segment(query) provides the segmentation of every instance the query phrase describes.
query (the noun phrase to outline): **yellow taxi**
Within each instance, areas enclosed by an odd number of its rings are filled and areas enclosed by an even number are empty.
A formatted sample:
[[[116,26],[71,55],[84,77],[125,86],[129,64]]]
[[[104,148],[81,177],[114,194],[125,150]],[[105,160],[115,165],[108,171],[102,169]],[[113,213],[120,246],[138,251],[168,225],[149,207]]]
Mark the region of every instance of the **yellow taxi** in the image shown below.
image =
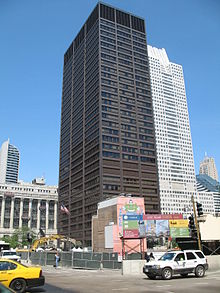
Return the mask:
[[[12,289],[16,292],[21,292],[19,293],[25,292],[27,288],[42,286],[44,285],[45,281],[45,279],[43,275],[42,276],[42,271],[41,267],[28,267],[22,264],[12,260],[6,259],[0,259],[0,282],[7,287],[8,287]]]

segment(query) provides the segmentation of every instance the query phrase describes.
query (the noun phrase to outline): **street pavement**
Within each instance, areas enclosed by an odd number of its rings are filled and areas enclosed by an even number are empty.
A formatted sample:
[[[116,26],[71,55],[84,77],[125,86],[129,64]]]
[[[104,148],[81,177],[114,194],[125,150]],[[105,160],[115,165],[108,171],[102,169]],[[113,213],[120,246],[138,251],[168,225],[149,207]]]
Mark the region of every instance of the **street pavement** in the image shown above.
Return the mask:
[[[207,272],[205,278],[197,278],[193,275],[185,278],[177,276],[170,280],[166,281],[161,279],[153,280],[148,279],[144,274],[140,276],[122,276],[120,270],[116,271],[106,270],[81,270],[65,268],[60,268],[56,269],[52,267],[46,267],[42,269],[46,279],[45,287],[28,290],[33,293],[47,292],[48,293],[71,293],[69,292],[78,293],[115,293],[121,292],[126,293],[137,293],[141,292],[154,293],[216,293],[220,293],[220,271],[211,272]]]

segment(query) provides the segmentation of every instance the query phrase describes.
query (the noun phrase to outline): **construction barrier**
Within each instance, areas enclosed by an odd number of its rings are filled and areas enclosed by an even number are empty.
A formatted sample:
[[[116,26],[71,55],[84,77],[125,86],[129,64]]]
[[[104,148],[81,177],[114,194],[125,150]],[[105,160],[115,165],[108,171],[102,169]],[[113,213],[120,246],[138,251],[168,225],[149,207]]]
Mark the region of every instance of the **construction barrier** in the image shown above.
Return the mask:
[[[87,269],[121,269],[121,262],[118,261],[118,253],[103,253],[81,252],[76,252],[59,252],[60,259],[59,266],[63,267],[67,267]],[[45,266],[50,265],[55,265],[55,252],[48,252],[43,251],[39,252],[29,252],[29,258],[32,264],[37,265]],[[28,259],[28,252],[20,252],[19,254],[22,260],[27,261]]]

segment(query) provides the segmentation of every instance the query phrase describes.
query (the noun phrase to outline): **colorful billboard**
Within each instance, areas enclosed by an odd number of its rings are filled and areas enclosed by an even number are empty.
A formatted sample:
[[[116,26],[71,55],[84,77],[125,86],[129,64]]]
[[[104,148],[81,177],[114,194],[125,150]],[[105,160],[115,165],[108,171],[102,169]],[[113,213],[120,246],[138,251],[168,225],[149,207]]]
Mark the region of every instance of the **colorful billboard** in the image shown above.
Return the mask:
[[[163,237],[169,236],[169,221],[167,220],[147,220],[146,223],[146,236],[156,237],[165,236]]]
[[[136,247],[136,251],[140,251],[140,238],[155,239],[160,243],[162,238],[164,239],[170,237],[179,237],[174,235],[187,235],[186,228],[189,228],[180,226],[186,223],[182,222],[184,216],[180,214],[160,215],[162,214],[145,214],[144,198],[126,197],[122,196],[117,198],[117,225],[114,225],[113,234],[113,251],[117,252],[121,255],[122,247],[122,243],[121,238],[124,238],[125,242],[129,243],[129,247]],[[171,224],[172,227],[170,227],[170,220],[180,221],[177,226]],[[135,251],[126,247],[126,251],[130,253]],[[146,242],[144,242],[144,247],[146,247]]]
[[[146,237],[146,231],[145,224],[143,220],[143,215],[123,215],[123,237],[126,238],[142,238]]]
[[[118,228],[113,231],[114,243],[114,251],[120,253],[121,253],[122,249],[122,242],[120,238],[123,237],[131,242],[130,245],[131,246],[137,247],[136,250],[140,251],[140,246],[139,248],[140,241],[136,238],[139,238],[138,233],[140,233],[140,228],[142,232],[143,230],[143,226],[140,221],[140,223],[139,232],[138,230],[133,228],[137,228],[137,225],[129,221],[132,221],[132,219],[130,216],[135,216],[142,215],[145,213],[144,198],[128,197],[120,196],[122,197],[118,197],[117,204],[117,227]],[[130,223],[125,223],[126,227],[124,228],[123,220],[123,216],[129,216],[129,220],[127,219]],[[144,225],[144,234],[146,230]],[[145,248],[146,246],[146,241],[145,243]],[[144,224],[144,221],[141,222]],[[133,220],[134,222],[134,217]]]
[[[143,214],[143,219],[146,220],[166,220],[179,219],[183,219],[183,215],[181,214],[145,214],[144,216]]]
[[[134,236],[138,234],[138,221],[142,220],[143,222],[143,215],[145,210],[144,207],[144,202],[143,198],[130,198],[120,197],[118,201],[118,207],[117,205],[118,215],[118,230],[120,237],[122,237],[127,238],[124,236],[129,234]],[[129,218],[125,218],[126,222],[125,224],[123,223],[124,217],[125,215]],[[131,236],[128,238],[139,238],[137,237],[131,237]],[[125,233],[123,232],[126,231]]]
[[[169,237],[169,236],[173,238],[180,237],[189,237],[188,220],[183,220],[183,215],[179,214],[166,214],[168,215],[157,214],[153,215],[149,214],[145,214],[147,215],[143,215],[143,220],[145,221],[146,229],[146,236],[149,237],[154,238]]]
[[[183,237],[189,237],[190,235],[188,225],[188,220],[181,219],[183,220],[169,220],[170,231],[170,235],[172,238]]]

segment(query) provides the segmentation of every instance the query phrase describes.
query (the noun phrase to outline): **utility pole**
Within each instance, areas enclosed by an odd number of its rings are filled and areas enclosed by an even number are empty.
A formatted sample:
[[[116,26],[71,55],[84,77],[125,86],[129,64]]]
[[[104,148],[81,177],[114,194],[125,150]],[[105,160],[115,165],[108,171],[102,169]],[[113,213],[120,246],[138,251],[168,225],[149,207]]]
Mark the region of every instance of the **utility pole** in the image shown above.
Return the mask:
[[[200,233],[199,225],[197,219],[197,215],[196,211],[194,198],[192,194],[191,200],[193,205],[193,210],[195,222],[197,233],[197,237],[199,250],[202,250],[201,242]]]

